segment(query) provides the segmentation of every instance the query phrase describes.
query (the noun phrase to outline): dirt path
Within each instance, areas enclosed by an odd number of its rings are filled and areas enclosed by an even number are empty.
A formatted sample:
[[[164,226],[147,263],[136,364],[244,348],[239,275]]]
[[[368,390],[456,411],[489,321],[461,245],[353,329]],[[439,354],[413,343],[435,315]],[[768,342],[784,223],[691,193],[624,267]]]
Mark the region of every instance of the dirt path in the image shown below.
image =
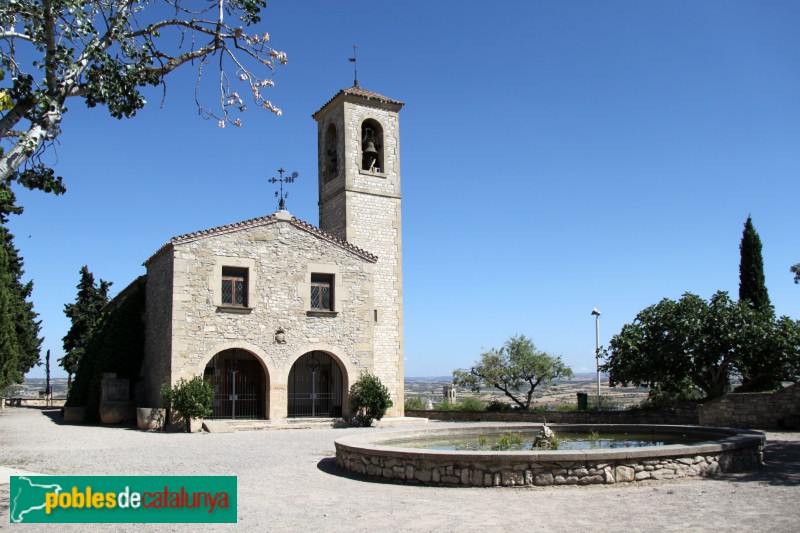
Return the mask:
[[[342,429],[278,430],[220,434],[178,434],[146,433],[126,428],[61,425],[56,411],[37,408],[0,410],[0,465],[45,474],[82,475],[238,475],[239,525],[214,526],[188,525],[58,526],[60,531],[204,531],[208,530],[293,531],[543,531],[739,531],[797,531],[800,527],[800,433],[767,432],[766,466],[757,472],[728,476],[723,479],[576,487],[524,488],[446,488],[382,483],[351,477],[335,468],[333,438],[355,431],[387,431],[391,429]],[[9,525],[8,485],[0,485],[0,528],[54,531],[53,526]]]

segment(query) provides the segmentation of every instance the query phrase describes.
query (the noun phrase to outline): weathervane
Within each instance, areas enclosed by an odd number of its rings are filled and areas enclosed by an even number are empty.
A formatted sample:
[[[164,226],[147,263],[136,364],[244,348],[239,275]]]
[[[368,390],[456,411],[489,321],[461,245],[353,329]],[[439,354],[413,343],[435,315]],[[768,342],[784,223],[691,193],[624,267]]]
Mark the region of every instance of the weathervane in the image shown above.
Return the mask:
[[[299,176],[298,172],[293,172],[290,176],[284,177],[285,170],[282,168],[277,169],[281,178],[271,178],[267,180],[270,183],[280,183],[280,192],[276,191],[275,196],[280,198],[278,207],[280,211],[285,210],[285,199],[288,198],[288,192],[284,193],[283,188],[283,183],[293,183]]]
[[[349,58],[348,58],[350,62],[354,63],[354,86],[358,88],[359,84],[357,74],[357,64],[356,49],[359,47],[355,44],[352,45],[353,51],[353,57]]]

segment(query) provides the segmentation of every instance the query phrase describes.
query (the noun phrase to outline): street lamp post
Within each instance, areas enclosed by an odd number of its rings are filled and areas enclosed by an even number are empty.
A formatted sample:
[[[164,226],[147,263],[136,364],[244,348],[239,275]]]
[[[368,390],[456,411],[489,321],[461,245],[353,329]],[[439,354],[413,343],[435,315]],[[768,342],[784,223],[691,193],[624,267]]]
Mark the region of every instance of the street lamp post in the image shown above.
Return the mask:
[[[600,384],[601,382],[599,365],[600,351],[599,326],[599,320],[601,313],[596,307],[592,311],[591,315],[595,316],[596,320],[595,322],[596,326],[596,357],[597,379],[597,410],[600,411]]]

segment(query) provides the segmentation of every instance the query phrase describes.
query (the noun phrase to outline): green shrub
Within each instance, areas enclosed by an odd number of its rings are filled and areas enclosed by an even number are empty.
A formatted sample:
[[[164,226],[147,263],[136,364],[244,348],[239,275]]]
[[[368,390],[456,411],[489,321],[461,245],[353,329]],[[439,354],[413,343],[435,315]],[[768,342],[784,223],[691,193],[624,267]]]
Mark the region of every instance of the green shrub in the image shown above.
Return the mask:
[[[683,401],[700,399],[703,395],[696,389],[689,387],[685,387],[679,392],[667,392],[658,388],[654,388],[650,390],[647,397],[642,401],[638,407],[642,409],[653,410],[670,410],[675,408],[677,403]]]
[[[484,411],[486,407],[485,403],[477,398],[471,397],[465,397],[464,399],[456,404],[459,411]]]
[[[506,402],[502,400],[496,399],[491,399],[486,405],[486,411],[507,411],[511,410],[511,406]]]
[[[365,371],[350,388],[350,394],[351,410],[353,415],[352,420],[355,424],[363,427],[367,427],[371,426],[374,420],[380,420],[386,412],[393,404],[388,390],[381,382],[379,378]]]
[[[212,407],[214,393],[211,385],[203,380],[201,376],[196,376],[188,382],[182,378],[170,389],[169,384],[164,384],[161,390],[162,396],[169,405],[169,409],[179,412],[185,421],[187,433],[190,431],[190,419],[195,418],[203,418],[212,414]]]
[[[426,406],[424,400],[418,397],[410,397],[405,399],[404,403],[404,407],[405,411],[414,410],[424,410]]]
[[[618,411],[622,410],[622,406],[618,402],[614,400],[610,397],[601,395],[600,400],[600,411]],[[597,395],[590,395],[588,401],[588,411],[597,410]]]
[[[438,404],[434,407],[434,410],[439,411],[483,411],[487,408],[484,402],[474,397],[467,397],[459,402],[446,402]]]

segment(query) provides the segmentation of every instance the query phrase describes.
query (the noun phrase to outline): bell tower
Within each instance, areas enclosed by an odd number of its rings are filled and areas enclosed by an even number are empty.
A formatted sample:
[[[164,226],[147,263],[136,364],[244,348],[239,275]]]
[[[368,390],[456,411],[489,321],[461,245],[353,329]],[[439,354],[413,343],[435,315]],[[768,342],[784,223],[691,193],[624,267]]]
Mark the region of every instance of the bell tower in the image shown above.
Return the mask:
[[[404,104],[355,85],[339,92],[312,116],[318,123],[319,217],[319,228],[379,257],[374,269],[374,329],[373,368],[369,369],[390,391],[394,405],[387,414],[391,416],[402,416],[404,401],[401,213],[399,120],[398,113]]]

